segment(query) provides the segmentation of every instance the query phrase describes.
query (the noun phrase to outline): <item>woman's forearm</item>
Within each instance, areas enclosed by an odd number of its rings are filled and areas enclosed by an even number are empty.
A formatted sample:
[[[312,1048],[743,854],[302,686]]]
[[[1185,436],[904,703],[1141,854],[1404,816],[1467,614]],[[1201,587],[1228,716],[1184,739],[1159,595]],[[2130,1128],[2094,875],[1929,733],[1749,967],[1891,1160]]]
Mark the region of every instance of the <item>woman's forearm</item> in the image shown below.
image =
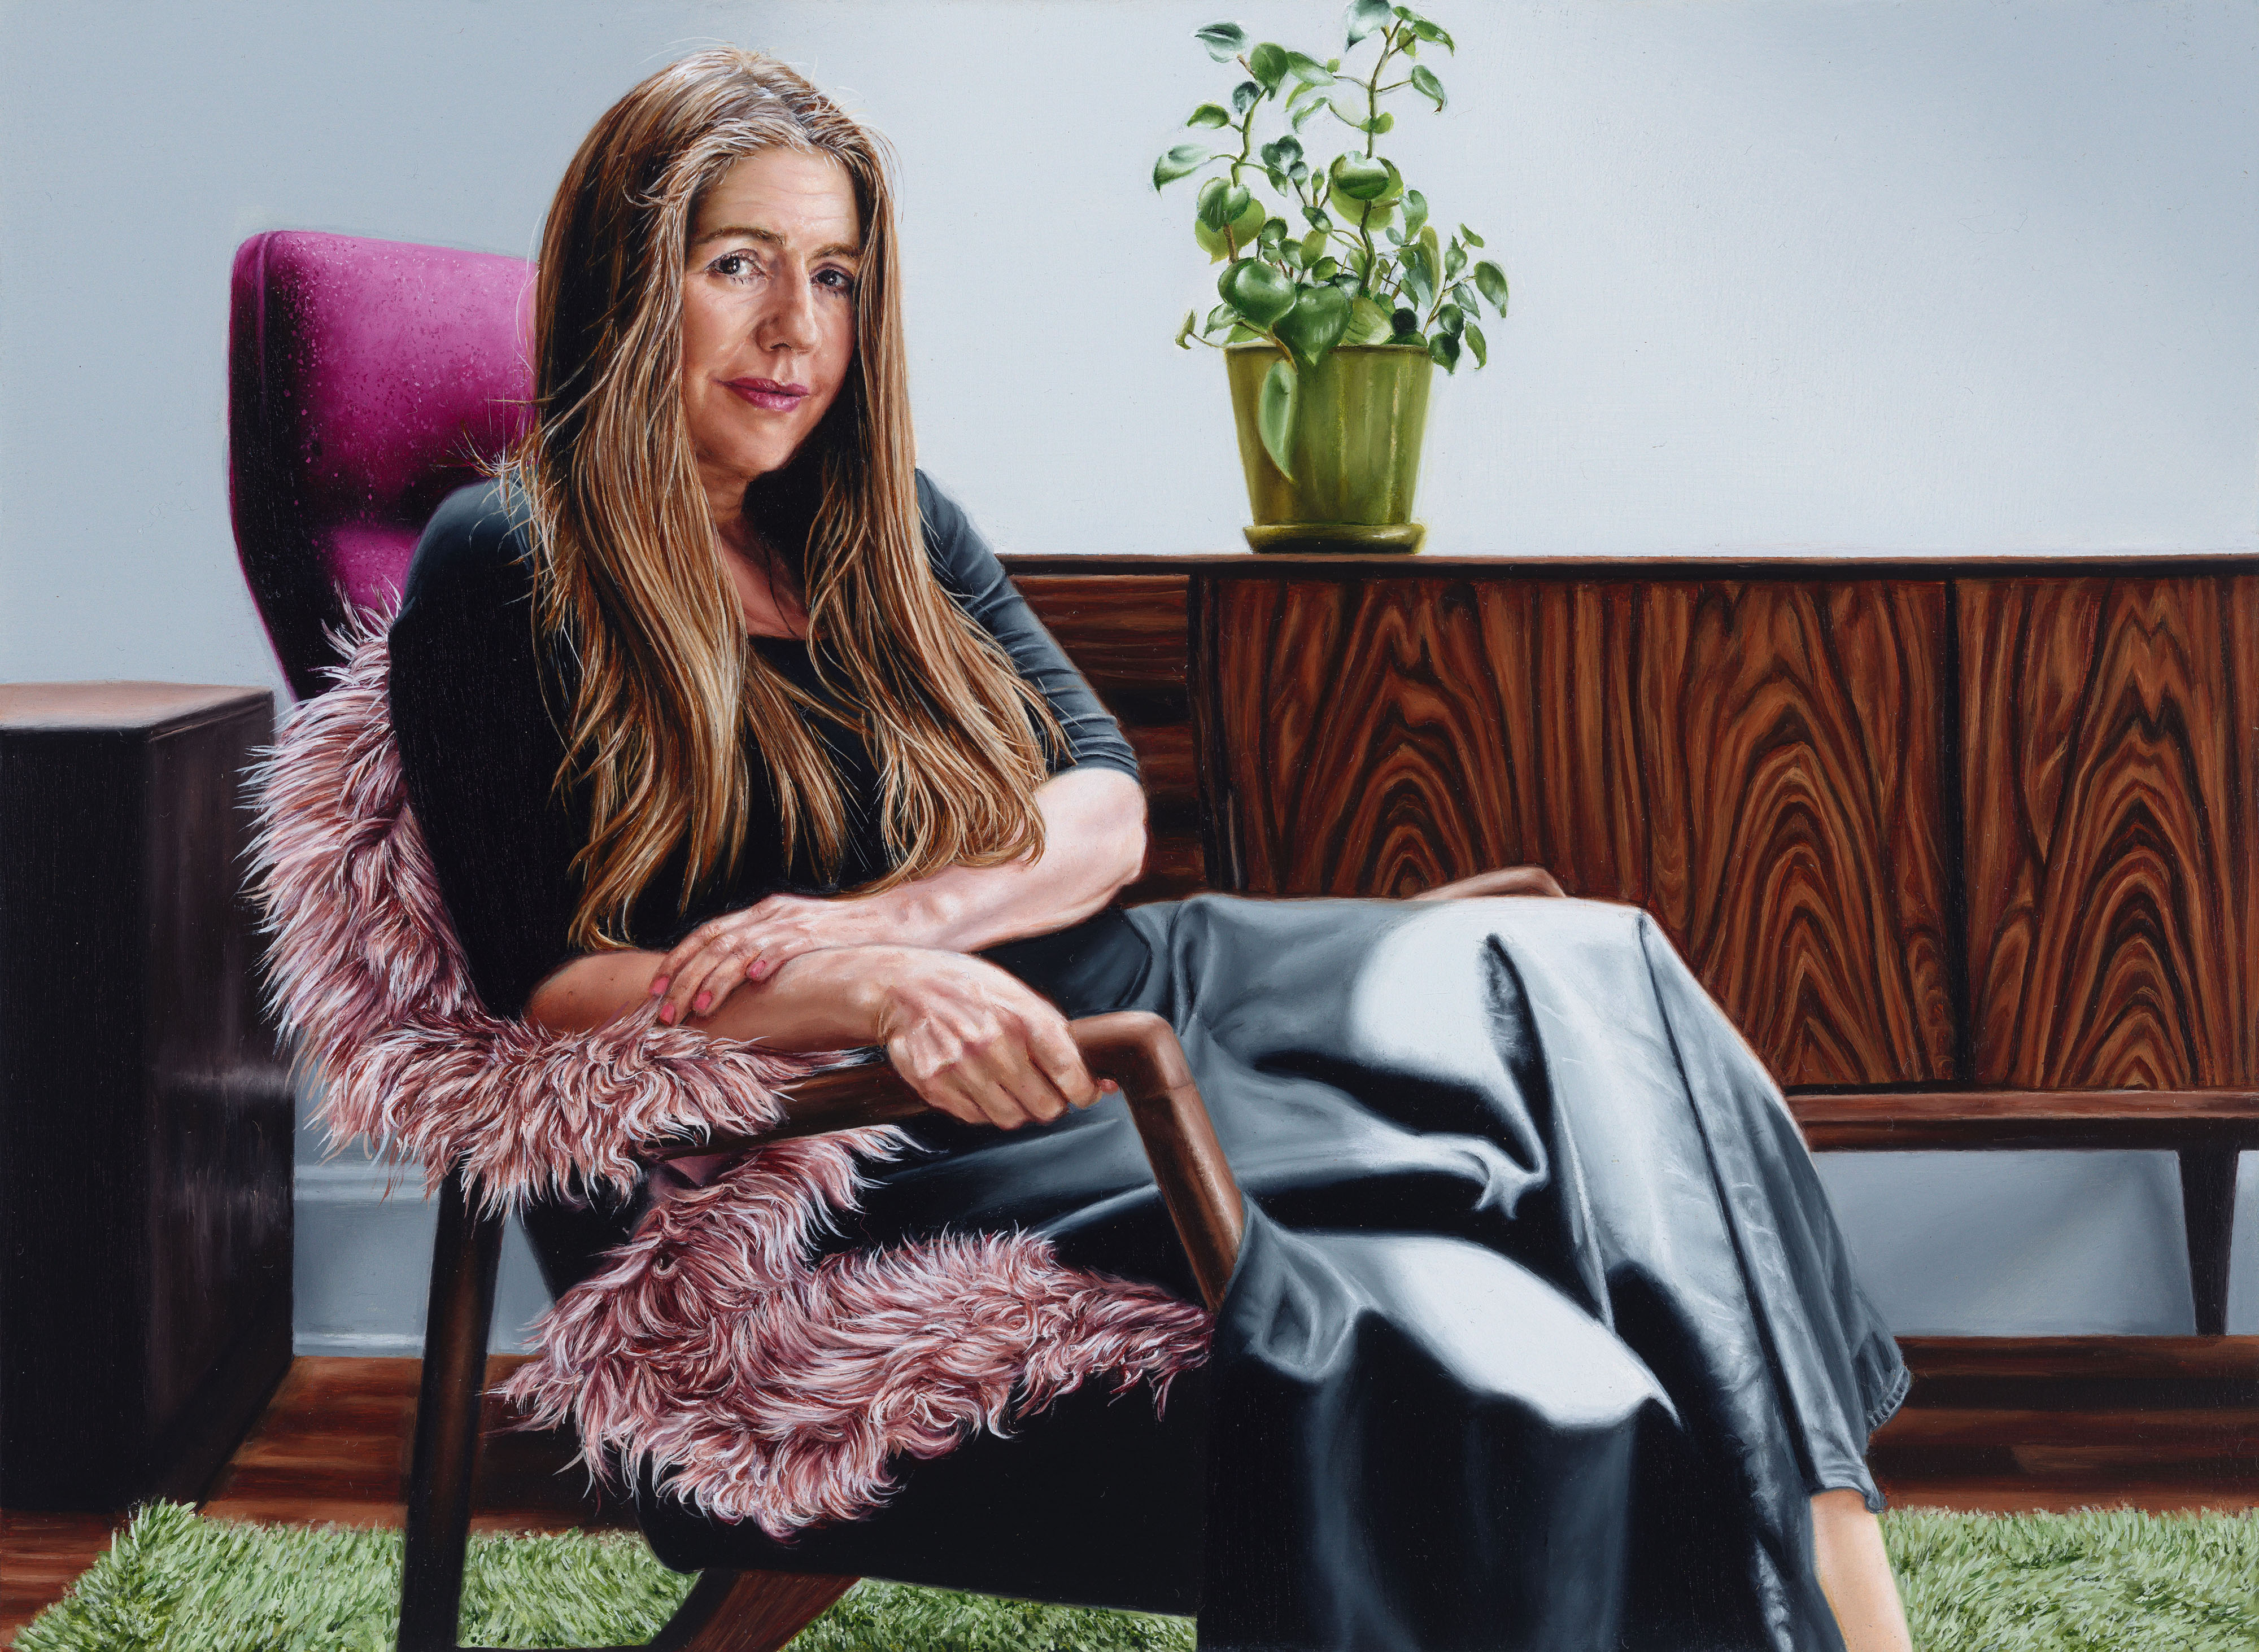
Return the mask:
[[[760,987],[787,959],[816,951],[892,945],[966,956],[1010,940],[1061,930],[1096,912],[1140,871],[1144,849],[1144,797],[1136,780],[1120,771],[1094,767],[1057,775],[1036,791],[1046,830],[1041,857],[983,867],[956,866],[877,894],[829,897],[775,894],[740,910],[722,914],[695,927],[654,966],[647,991],[663,998],[660,1020],[672,1024],[707,1016],[747,986]]]
[[[735,993],[698,1024],[698,1030],[725,1037],[759,1042],[785,1051],[861,1048],[880,1041],[883,996],[895,961],[884,955],[909,949],[857,946],[810,951],[786,962],[758,993]],[[662,955],[636,949],[581,956],[553,972],[531,995],[524,1019],[552,1031],[591,1030],[652,1001],[648,986]]]
[[[1144,798],[1137,781],[1116,769],[1094,768],[1067,771],[1043,784],[1035,795],[1045,825],[1045,851],[1039,859],[980,867],[954,866],[869,899],[889,904],[900,933],[919,945],[973,953],[1004,942],[1065,928],[1096,913],[1142,870],[1145,850]]]

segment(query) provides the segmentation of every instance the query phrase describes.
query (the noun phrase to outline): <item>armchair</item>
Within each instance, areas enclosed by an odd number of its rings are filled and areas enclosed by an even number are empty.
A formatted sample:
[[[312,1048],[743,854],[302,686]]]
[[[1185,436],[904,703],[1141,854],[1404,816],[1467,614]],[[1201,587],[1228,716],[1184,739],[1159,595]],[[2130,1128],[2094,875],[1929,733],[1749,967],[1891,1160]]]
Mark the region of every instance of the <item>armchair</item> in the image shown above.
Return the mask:
[[[524,426],[527,380],[523,339],[530,267],[513,260],[331,235],[275,232],[246,241],[235,260],[231,337],[230,499],[243,568],[287,676],[303,701],[324,694],[358,616],[387,610],[429,511]],[[474,1120],[445,1149],[423,1370],[410,1470],[400,1641],[404,1652],[455,1647],[483,1370],[502,1233],[503,1194],[476,1152]],[[1213,1308],[1231,1273],[1241,1235],[1241,1201],[1169,1024],[1154,1015],[1115,1013],[1073,1023],[1074,1035],[1094,1072],[1121,1084],[1201,1291]],[[397,900],[398,872],[420,852],[381,816],[344,820],[342,830],[302,830],[321,788],[284,771],[316,736],[287,737],[267,775],[262,881],[275,924],[291,923],[292,891],[353,890],[340,900]],[[824,1071],[779,1084],[783,1116],[759,1134],[664,1129],[634,1145],[645,1160],[749,1148],[909,1118],[923,1106],[890,1068]],[[653,1645],[752,1652],[781,1645],[852,1584],[852,1577],[707,1573]],[[416,979],[417,990],[345,1010],[310,1002],[324,984],[282,967],[277,993],[300,1028],[357,1018],[357,1036],[405,1003],[447,1000],[451,988],[424,959],[387,957],[370,973]],[[453,1026],[438,1011],[413,1030],[427,1050]],[[381,704],[381,680],[362,676],[353,691],[367,708]],[[343,1046],[327,1035],[311,1039],[322,1064]],[[314,728],[323,709],[303,705],[294,724]],[[412,1061],[384,1069],[415,1084]],[[430,909],[409,917],[444,926],[444,914]]]

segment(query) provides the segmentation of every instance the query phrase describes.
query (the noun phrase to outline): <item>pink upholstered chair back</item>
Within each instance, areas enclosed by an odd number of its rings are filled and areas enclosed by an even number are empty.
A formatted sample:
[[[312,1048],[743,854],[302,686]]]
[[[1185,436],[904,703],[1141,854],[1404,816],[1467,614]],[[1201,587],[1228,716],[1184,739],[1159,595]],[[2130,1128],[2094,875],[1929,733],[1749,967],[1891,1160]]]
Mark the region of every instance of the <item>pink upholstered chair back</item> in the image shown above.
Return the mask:
[[[401,587],[420,530],[440,501],[522,432],[529,416],[531,265],[514,258],[324,233],[279,231],[253,237],[239,248],[233,267],[230,348],[230,502],[240,560],[272,643],[295,694],[308,698],[328,686],[318,671],[337,659],[323,632],[353,607],[388,607]]]

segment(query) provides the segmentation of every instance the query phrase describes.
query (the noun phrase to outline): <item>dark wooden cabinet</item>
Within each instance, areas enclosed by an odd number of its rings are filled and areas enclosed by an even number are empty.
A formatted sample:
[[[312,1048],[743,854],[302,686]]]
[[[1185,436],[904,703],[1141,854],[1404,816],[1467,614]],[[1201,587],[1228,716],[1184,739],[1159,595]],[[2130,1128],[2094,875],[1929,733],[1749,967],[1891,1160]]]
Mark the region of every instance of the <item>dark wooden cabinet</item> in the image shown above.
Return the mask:
[[[241,892],[250,829],[245,775],[274,730],[267,692],[166,684],[0,685],[0,1503],[16,1509],[112,1509],[149,1495],[195,1496],[254,1417],[290,1359],[292,1100],[257,993],[257,937]]]
[[[2259,566],[2240,558],[1897,562],[1821,558],[1753,562],[1226,555],[1006,559],[1030,600],[1077,658],[1103,658],[1108,696],[1144,752],[1189,750],[1191,762],[1150,772],[1154,858],[1132,901],[1190,892],[1401,896],[1502,865],[1542,864],[1576,894],[1634,902],[1650,910],[1783,1084],[1814,1148],[2066,1146],[2170,1148],[2180,1153],[2198,1327],[2223,1328],[2237,1152],[2259,1142]]]

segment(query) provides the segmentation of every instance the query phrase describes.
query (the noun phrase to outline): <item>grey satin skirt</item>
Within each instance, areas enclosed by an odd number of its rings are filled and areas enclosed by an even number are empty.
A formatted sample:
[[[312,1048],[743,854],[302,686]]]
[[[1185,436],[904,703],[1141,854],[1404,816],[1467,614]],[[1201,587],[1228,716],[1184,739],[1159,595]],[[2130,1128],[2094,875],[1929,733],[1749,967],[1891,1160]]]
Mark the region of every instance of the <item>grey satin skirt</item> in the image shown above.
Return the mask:
[[[1863,1457],[1907,1384],[1894,1342],[1863,1292],[1800,1136],[1766,1072],[1648,918],[1634,908],[1554,899],[1265,901],[1207,895],[1121,911],[989,954],[1076,1015],[1128,1007],[1159,1012],[1176,1027],[1250,1206],[1248,1234],[1207,1365],[1180,1382],[1158,1419],[1148,1395],[1080,1392],[1018,1428],[908,1470],[901,1493],[871,1519],[777,1543],[639,1489],[645,1534],[669,1564],[845,1572],[1048,1599],[1197,1613],[1207,1648],[1839,1648],[1841,1642],[1811,1567],[1810,1496],[1846,1487],[1882,1506]],[[1118,1097],[1045,1129],[1001,1134],[937,1119],[917,1128],[923,1150],[880,1171],[843,1245],[941,1230],[1034,1228],[1054,1236],[1064,1261],[1194,1290]]]

